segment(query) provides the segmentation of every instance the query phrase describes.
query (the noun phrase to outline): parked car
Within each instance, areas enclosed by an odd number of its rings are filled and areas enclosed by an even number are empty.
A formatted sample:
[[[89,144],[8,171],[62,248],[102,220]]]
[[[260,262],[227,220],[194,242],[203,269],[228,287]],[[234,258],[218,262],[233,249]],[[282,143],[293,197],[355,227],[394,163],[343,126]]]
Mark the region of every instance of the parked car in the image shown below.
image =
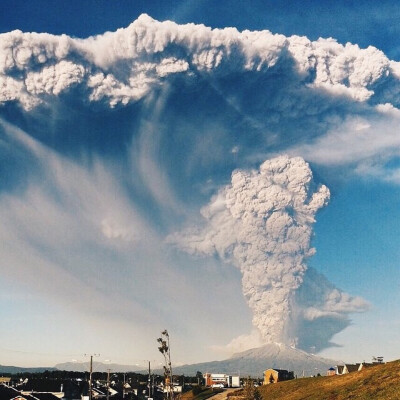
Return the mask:
[[[213,388],[223,388],[225,387],[223,383],[215,383],[210,386]]]

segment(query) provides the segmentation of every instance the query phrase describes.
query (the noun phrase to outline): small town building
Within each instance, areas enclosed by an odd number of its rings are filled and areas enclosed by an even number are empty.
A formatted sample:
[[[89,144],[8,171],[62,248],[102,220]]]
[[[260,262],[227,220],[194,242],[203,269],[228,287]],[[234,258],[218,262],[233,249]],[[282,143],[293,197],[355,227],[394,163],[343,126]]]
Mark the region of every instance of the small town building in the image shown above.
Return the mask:
[[[294,379],[294,372],[280,369],[268,369],[264,371],[264,378],[263,385],[267,385],[273,383]]]
[[[54,395],[56,394],[45,392],[31,392],[30,394],[34,399],[43,400],[59,400],[60,398],[61,397]]]
[[[348,364],[347,364],[336,366],[336,374],[339,375],[348,374],[348,373],[360,371],[365,368],[375,365],[376,364],[371,363],[367,363],[363,362],[364,363]]]
[[[335,376],[336,374],[336,369],[332,367],[328,369],[326,375],[327,376]]]
[[[40,393],[49,393],[59,398],[79,398],[81,393],[81,389],[79,383],[71,380],[65,379],[60,380],[56,379],[32,378],[27,378],[22,382],[17,384],[16,388],[23,394]]]
[[[360,363],[355,363],[357,364],[345,364],[344,367],[344,373],[347,373],[356,372],[360,370]]]
[[[218,373],[204,373],[203,376],[205,380],[205,385],[209,387],[219,384],[223,385],[225,387],[232,387],[230,388],[240,387],[240,379],[239,375],[233,375]]]
[[[344,365],[340,365],[336,366],[336,375],[342,375],[344,370]]]
[[[167,387],[163,387],[163,393],[169,393],[169,392],[172,387],[172,392],[175,393],[182,393],[183,391],[183,386],[181,385],[177,385],[173,384],[171,388]]]
[[[24,393],[14,388],[8,386],[3,383],[0,386],[0,399],[3,400],[59,400],[59,398],[50,393],[35,392],[31,393]]]

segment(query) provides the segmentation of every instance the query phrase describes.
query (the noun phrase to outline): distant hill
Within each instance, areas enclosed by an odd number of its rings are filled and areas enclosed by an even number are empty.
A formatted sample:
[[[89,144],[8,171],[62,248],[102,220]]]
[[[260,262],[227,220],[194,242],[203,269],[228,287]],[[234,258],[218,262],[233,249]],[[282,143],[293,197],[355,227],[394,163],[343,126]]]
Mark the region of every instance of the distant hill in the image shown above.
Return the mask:
[[[38,368],[33,367],[29,368],[12,366],[6,366],[0,365],[0,373],[2,374],[6,373],[7,374],[14,374],[26,372],[33,373],[40,373],[46,371],[52,371],[57,369],[53,367],[36,367]]]
[[[275,344],[269,344],[262,347],[249,350],[239,353],[234,354],[231,358],[221,361],[206,362],[197,364],[187,365],[173,368],[173,372],[177,374],[195,375],[197,371],[216,373],[226,373],[239,374],[243,376],[262,377],[263,371],[269,368],[277,368],[292,371],[299,377],[303,375],[303,370],[305,376],[315,375],[319,373],[324,376],[326,371],[341,362],[322,358],[288,346]]]
[[[259,389],[262,396],[263,400],[319,400],[323,399],[336,400],[396,400],[400,399],[400,361],[395,361],[366,368],[361,371],[339,376],[308,378],[289,381],[263,386]]]
[[[275,344],[269,344],[262,347],[235,354],[231,358],[221,361],[216,361],[173,367],[174,374],[182,374],[195,376],[197,371],[206,372],[238,374],[244,376],[261,377],[265,369],[272,368],[284,369],[292,371],[299,377],[303,375],[303,370],[305,376],[315,375],[319,373],[324,376],[327,370],[341,362],[325,359],[288,346]],[[0,372],[7,372],[11,373],[24,372],[41,372],[45,370],[54,370],[84,372],[89,370],[89,362],[78,363],[74,362],[59,363],[53,368],[37,368],[33,369],[13,367],[3,367],[8,369]],[[106,372],[108,368],[115,372],[142,372],[147,373],[142,369],[135,366],[115,364],[104,364],[100,362],[93,362],[93,372]],[[161,370],[153,371],[162,374]]]
[[[107,372],[107,369],[109,369],[113,372],[135,372],[140,371],[138,367],[134,366],[127,365],[113,364],[105,364],[101,362],[97,362],[93,361],[93,372]],[[56,369],[63,371],[69,371],[82,372],[89,371],[89,362],[76,363],[78,362],[67,362],[65,363],[60,363],[55,366]],[[140,369],[143,370],[143,367]]]

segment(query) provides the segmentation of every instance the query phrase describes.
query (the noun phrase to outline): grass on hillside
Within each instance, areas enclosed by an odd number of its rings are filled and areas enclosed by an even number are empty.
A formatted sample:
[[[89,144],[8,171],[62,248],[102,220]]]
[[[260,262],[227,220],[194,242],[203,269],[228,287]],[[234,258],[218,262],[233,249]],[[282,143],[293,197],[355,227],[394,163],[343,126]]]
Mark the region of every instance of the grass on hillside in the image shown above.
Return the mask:
[[[224,391],[221,389],[204,388],[201,392],[195,395],[192,390],[182,394],[181,396],[181,400],[205,400],[213,396],[217,393]]]
[[[277,399],[282,400],[349,400],[377,400],[381,399],[388,400],[400,400],[400,360],[384,364],[373,366],[365,369],[361,371],[339,376],[304,378],[263,386],[259,388],[263,400],[273,400]]]

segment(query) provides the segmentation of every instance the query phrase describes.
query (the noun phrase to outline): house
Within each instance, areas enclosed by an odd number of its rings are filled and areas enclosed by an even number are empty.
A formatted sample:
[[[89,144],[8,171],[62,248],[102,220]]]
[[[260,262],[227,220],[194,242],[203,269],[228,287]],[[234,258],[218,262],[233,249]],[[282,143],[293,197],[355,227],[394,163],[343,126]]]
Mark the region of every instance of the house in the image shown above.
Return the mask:
[[[341,375],[343,374],[344,366],[345,365],[339,365],[337,366],[336,367],[336,375]]]
[[[183,386],[181,385],[175,385],[175,384],[170,387],[163,387],[163,393],[169,393],[172,388],[172,393],[182,393],[183,389]]]
[[[46,392],[31,392],[30,395],[32,397],[35,399],[40,400],[59,400],[60,398],[52,393]]]
[[[346,373],[356,372],[360,370],[361,363],[357,363],[355,364],[345,364],[345,369]]]
[[[264,378],[263,385],[267,385],[273,383],[294,379],[294,372],[280,369],[268,369],[264,371]]]
[[[63,381],[51,379],[25,379],[21,384],[17,385],[17,389],[23,394],[40,393],[49,393],[61,399],[61,398],[65,397],[64,389],[64,385]]]
[[[326,375],[327,376],[335,376],[336,374],[336,369],[332,367],[328,369]]]
[[[7,386],[3,383],[4,384],[0,384],[0,400],[34,400],[29,396],[23,396],[19,391],[14,388]]]
[[[106,398],[107,396],[107,389],[95,387],[93,387],[92,390],[92,398],[100,399],[102,398]]]
[[[50,393],[45,393],[35,392],[28,394],[21,392],[14,388],[12,388],[3,384],[0,384],[0,400],[59,400],[59,398]]]
[[[77,399],[81,397],[82,391],[84,391],[87,383],[79,380],[65,379],[53,379],[33,378],[29,378],[18,384],[16,388],[24,394],[39,393],[51,393],[59,398],[68,399]]]
[[[0,377],[0,384],[2,384],[9,385],[11,380],[11,378],[9,377]]]
[[[355,364],[345,364],[341,366],[336,366],[336,375],[341,375],[348,374],[348,373],[360,371],[363,367],[363,363],[357,363]]]

